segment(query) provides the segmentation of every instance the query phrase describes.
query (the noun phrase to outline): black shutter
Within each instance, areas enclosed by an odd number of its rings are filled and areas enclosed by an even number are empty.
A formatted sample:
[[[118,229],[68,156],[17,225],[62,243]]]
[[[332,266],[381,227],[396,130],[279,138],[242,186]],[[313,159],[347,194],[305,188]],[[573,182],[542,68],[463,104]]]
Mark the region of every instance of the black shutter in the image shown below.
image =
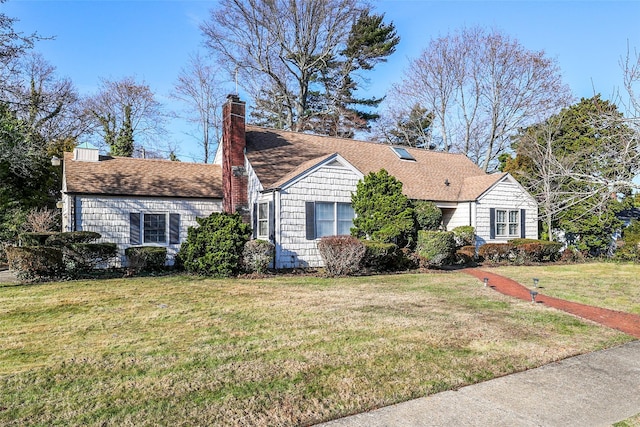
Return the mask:
[[[520,237],[522,238],[526,238],[526,218],[525,214],[526,210],[521,208],[520,213]]]
[[[258,219],[258,204],[254,202],[253,207],[253,214],[252,223],[253,235],[253,239],[257,239]]]
[[[141,245],[140,226],[140,219],[141,213],[130,213],[130,245]]]
[[[180,214],[170,213],[169,216],[169,244],[176,244],[180,243]]]
[[[495,216],[496,216],[495,212],[495,208],[490,208],[490,239],[495,239],[495,223],[496,219]]]
[[[316,236],[315,229],[315,202],[305,202],[305,207],[306,229],[306,240],[314,240]]]
[[[273,201],[269,201],[268,206],[268,232],[269,240],[273,243],[275,243],[275,212],[274,203]]]

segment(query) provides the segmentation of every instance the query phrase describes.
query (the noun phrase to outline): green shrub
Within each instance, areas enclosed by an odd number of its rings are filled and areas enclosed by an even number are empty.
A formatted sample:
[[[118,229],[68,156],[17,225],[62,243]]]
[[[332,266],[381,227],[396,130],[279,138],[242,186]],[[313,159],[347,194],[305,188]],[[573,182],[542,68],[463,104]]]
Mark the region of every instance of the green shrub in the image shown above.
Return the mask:
[[[519,261],[532,262],[552,262],[558,260],[560,257],[560,251],[563,245],[561,243],[542,240],[530,239],[514,239],[508,242],[516,247],[516,257]]]
[[[134,246],[125,249],[125,254],[128,260],[128,268],[137,271],[153,271],[162,270],[165,266],[167,255],[167,247],[149,246]]]
[[[383,169],[376,173],[371,172],[358,182],[356,191],[352,195],[352,205],[356,216],[353,220],[352,235],[359,238],[386,243],[393,243],[401,247],[413,244],[415,237],[415,226],[414,213],[409,200],[402,192],[402,183]]]
[[[90,271],[94,269],[99,263],[107,264],[117,256],[117,245],[114,243],[67,243],[62,249],[64,264],[67,272],[73,275],[74,273]]]
[[[30,281],[52,279],[58,277],[64,271],[63,256],[62,251],[58,248],[39,246],[25,246],[19,247],[11,246],[6,248],[6,252],[10,269],[16,272],[19,279]]]
[[[417,224],[420,230],[434,231],[439,229],[442,223],[442,213],[441,209],[437,207],[435,203],[430,201],[419,201],[413,201],[413,207]]]
[[[242,256],[245,244],[251,236],[251,227],[243,222],[239,214],[215,213],[206,218],[197,218],[198,227],[190,227],[186,241],[182,243],[178,256],[180,262],[188,272],[203,275],[209,275],[219,277],[226,277],[235,275],[241,270]]]
[[[59,233],[53,232],[27,232],[20,235],[20,240],[21,246],[29,247],[36,246],[46,246],[47,239]]]
[[[385,243],[366,240],[361,240],[365,247],[365,253],[362,262],[363,267],[377,272],[388,271],[392,271],[397,269],[396,262],[397,264],[398,250],[397,244],[389,243]]]
[[[243,253],[243,265],[246,271],[262,274],[267,271],[270,263],[274,260],[275,252],[275,244],[265,240],[256,239],[245,242]]]
[[[447,265],[453,262],[455,253],[455,241],[453,232],[431,231],[420,230],[418,233],[418,239],[416,251],[421,258],[430,266],[438,267],[439,266]]]
[[[475,251],[475,228],[472,226],[460,226],[453,229],[454,237],[457,249],[466,246],[474,246]]]
[[[52,235],[46,239],[46,245],[51,246],[60,247],[72,244],[81,243],[89,243],[94,242],[102,237],[100,233],[88,231],[75,231],[73,232],[66,232],[56,233]]]
[[[490,262],[495,263],[511,259],[515,259],[515,245],[508,243],[486,243],[478,248],[478,256],[486,261]]]
[[[320,239],[317,246],[324,263],[327,274],[333,276],[340,276],[351,275],[359,273],[361,264],[365,254],[366,249],[364,243],[353,236],[327,236]]]
[[[640,262],[640,221],[636,220],[633,220],[630,225],[623,230],[622,243],[620,247],[616,251],[614,255],[617,260]]]

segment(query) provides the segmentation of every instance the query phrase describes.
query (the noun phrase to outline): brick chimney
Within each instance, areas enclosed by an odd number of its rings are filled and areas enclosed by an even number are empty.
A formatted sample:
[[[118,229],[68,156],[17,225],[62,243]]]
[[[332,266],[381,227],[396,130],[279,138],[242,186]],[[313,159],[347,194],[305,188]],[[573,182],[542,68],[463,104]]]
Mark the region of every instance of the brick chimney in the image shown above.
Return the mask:
[[[248,189],[248,178],[245,166],[245,149],[246,145],[245,134],[245,102],[240,100],[237,95],[228,95],[227,100],[223,106],[222,165],[223,191],[223,210],[228,213],[240,213],[245,221],[249,222]]]

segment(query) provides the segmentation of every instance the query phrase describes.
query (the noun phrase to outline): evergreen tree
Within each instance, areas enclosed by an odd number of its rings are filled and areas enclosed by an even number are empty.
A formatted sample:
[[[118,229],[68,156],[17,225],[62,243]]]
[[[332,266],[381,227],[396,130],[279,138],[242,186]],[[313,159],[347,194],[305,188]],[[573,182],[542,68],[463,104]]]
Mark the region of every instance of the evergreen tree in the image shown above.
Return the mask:
[[[112,155],[117,156],[130,157],[133,155],[134,147],[133,130],[131,122],[131,105],[125,105],[124,110],[124,116],[122,125],[115,140],[114,144],[110,147]]]
[[[386,170],[382,169],[378,173],[371,172],[358,182],[356,192],[352,194],[352,205],[356,216],[353,221],[352,236],[387,243],[394,243],[400,247],[412,244],[415,240],[416,229],[413,209],[409,200],[402,192],[402,183],[392,176]]]

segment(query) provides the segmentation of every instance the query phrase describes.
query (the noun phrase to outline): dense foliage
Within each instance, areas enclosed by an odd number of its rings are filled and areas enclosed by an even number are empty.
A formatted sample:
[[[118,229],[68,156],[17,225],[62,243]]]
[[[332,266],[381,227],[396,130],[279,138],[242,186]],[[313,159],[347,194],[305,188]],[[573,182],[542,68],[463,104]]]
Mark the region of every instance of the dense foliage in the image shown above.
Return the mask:
[[[451,230],[454,234],[455,243],[458,248],[465,246],[475,246],[475,228],[472,226],[459,226]]]
[[[371,172],[358,182],[356,192],[352,194],[352,205],[356,215],[353,221],[352,236],[385,243],[395,243],[399,248],[412,244],[415,238],[415,229],[414,212],[409,200],[402,192],[402,183],[383,169],[376,173]]]
[[[162,270],[165,266],[167,258],[167,247],[147,246],[136,246],[125,249],[125,254],[127,258],[127,267],[135,272],[146,271],[155,271]]]
[[[178,255],[180,262],[188,272],[203,275],[208,275],[218,277],[226,277],[235,275],[240,272],[242,265],[242,255],[245,244],[251,236],[251,227],[243,222],[241,216],[237,214],[217,213],[212,213],[208,218],[196,218],[199,226],[189,228],[187,238],[182,244]]]
[[[454,232],[433,231],[419,230],[416,251],[426,265],[434,267],[438,267],[452,263],[455,259],[455,255],[456,249]]]
[[[414,201],[413,206],[416,221],[420,230],[438,230],[442,224],[442,212],[433,201]]]
[[[243,265],[245,270],[249,272],[261,274],[265,273],[268,269],[270,264],[273,262],[275,254],[275,245],[269,241],[258,239],[246,241],[243,252]]]

